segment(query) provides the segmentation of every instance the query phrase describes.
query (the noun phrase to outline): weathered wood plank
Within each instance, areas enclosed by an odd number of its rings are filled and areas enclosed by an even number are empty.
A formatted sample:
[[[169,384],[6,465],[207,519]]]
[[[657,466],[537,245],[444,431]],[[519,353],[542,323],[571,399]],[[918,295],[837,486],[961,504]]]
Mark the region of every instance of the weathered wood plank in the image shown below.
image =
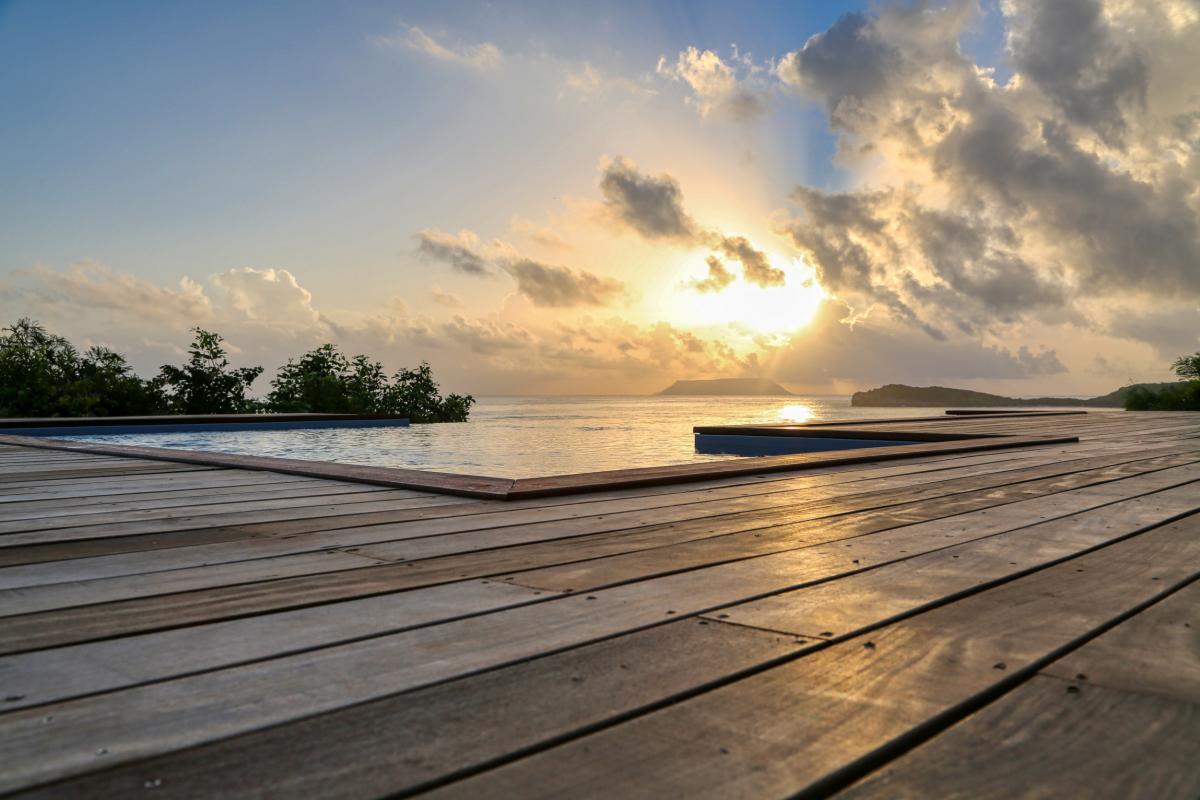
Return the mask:
[[[903,550],[910,539],[915,546],[907,551],[915,552],[918,541],[952,543],[955,539],[1014,528],[1198,479],[1200,471],[1186,466],[1118,480],[1103,481],[1105,470],[1092,479],[1098,484],[1089,488],[1071,489],[1072,484],[1088,487],[1086,473],[1077,474],[1072,482],[1053,481],[1043,486],[1039,503],[1031,500],[1040,496],[1034,487],[1024,485],[1010,492],[992,490],[976,495],[962,495],[921,505],[905,506],[898,512],[870,512],[827,521],[816,520],[804,525],[787,525],[689,541],[644,552],[617,555],[589,561],[519,573],[512,578],[523,584],[547,589],[608,585],[743,558],[749,558],[832,541],[844,541],[849,554],[867,564],[874,552],[884,540]],[[357,552],[385,558],[394,546],[366,546]],[[898,528],[896,534],[882,538],[881,531]],[[1189,489],[1185,494],[1190,499],[1197,490]]]
[[[1195,642],[1180,629],[1146,628],[1168,601],[1141,609],[1200,574],[1200,482],[1200,416],[1175,413],[1097,413],[1055,417],[980,417],[919,423],[934,434],[1080,437],[1080,443],[995,451],[931,453],[884,463],[857,459],[744,460],[683,476],[674,468],[586,478],[595,494],[506,501],[429,500],[418,491],[273,474],[266,459],[193,470],[209,460],[124,450],[17,448],[0,437],[0,566],[0,616],[0,689],[19,685],[0,708],[0,789],[36,785],[64,797],[136,792],[263,795],[285,786],[303,794],[364,796],[440,785],[445,794],[768,794],[832,790],[936,746],[995,708],[1027,722],[1029,740],[1076,736],[1061,752],[1083,754],[1085,741],[1118,748],[1120,738],[1087,736],[1090,727],[1109,723],[1174,780],[1117,785],[1190,790],[1190,771],[1176,760],[1195,727]],[[1005,711],[1033,687],[1073,684],[1081,690]],[[1030,711],[1055,707],[1075,728],[1028,721]],[[526,490],[572,491],[570,477],[529,482]],[[619,666],[653,651],[655,666],[633,677]],[[1003,773],[971,740],[980,778]],[[368,481],[376,477],[333,465],[317,470]],[[905,432],[912,420],[877,425],[875,431]],[[1096,672],[1085,684],[1056,671]],[[1020,777],[1035,786],[1036,762]],[[315,519],[308,509],[340,509]]]
[[[1041,673],[1068,681],[1080,681],[1092,686],[1100,685],[1125,692],[1149,693],[1200,705],[1200,583],[1194,583],[1160,603],[1116,627],[1081,648],[1046,666]]]
[[[234,571],[171,561],[179,556],[173,551],[157,551],[140,555],[144,570],[153,558],[165,559],[177,568],[136,575],[86,578],[89,573],[76,571],[108,568],[108,558],[84,559],[1,569],[0,574],[10,588],[0,590],[0,615],[23,614],[66,605],[76,605],[161,593],[166,585],[177,591],[182,587],[201,588],[247,580],[257,565],[265,576],[277,574],[279,564],[291,564],[305,548],[294,546],[295,540],[262,540],[238,545],[238,559],[255,558],[251,561],[237,561],[241,569]],[[534,525],[506,528],[478,533],[465,533],[452,537],[421,537],[404,543],[406,558],[412,559],[555,538],[571,538],[593,530],[612,530],[617,515],[591,520],[573,519],[569,526],[550,527],[546,532]],[[377,559],[398,558],[395,547],[362,547],[373,539],[386,539],[396,534],[382,526],[361,531],[337,531],[337,538],[321,537],[321,552],[329,552],[330,548],[354,548],[355,553]],[[1200,474],[1200,466],[1191,465],[1160,470],[1138,479],[1134,484],[1114,491],[1118,497],[1127,491],[1146,491],[1191,480]],[[818,504],[806,511],[771,514],[774,527],[785,528],[791,522],[854,511],[855,506],[828,509]],[[734,527],[724,532],[765,527],[755,513],[733,520]],[[218,560],[213,551],[229,553],[225,544],[193,548],[206,564]],[[932,516],[948,516],[968,509],[961,506],[948,506],[942,498],[933,507]],[[1006,502],[1002,497],[983,497],[971,507],[977,508]],[[124,570],[132,556],[118,556],[114,568]],[[714,523],[701,517],[695,525],[707,532]],[[885,494],[863,501],[868,507],[880,504]],[[1100,488],[1093,492],[1106,497],[1115,490]],[[316,565],[315,572],[325,572],[323,565]],[[908,522],[930,517],[909,517]],[[791,544],[775,549],[786,549],[799,545]],[[683,526],[676,522],[676,533]]]
[[[0,680],[8,697],[20,697],[5,704],[5,711],[192,673],[207,671],[404,630],[527,603],[543,597],[548,593],[493,581],[465,581],[415,591],[382,595],[138,636],[41,651],[0,659]]]
[[[755,723],[788,731],[789,753],[775,751],[781,738],[773,734],[754,741],[766,749],[742,755],[769,765],[754,777],[796,786],[799,772],[819,779],[836,755],[850,759],[843,745],[829,752],[821,739],[808,750],[796,750],[797,737],[833,728],[884,743],[941,705],[962,703],[997,681],[994,663],[1029,664],[1172,585],[1200,574],[1200,536],[1191,517],[908,620],[871,635],[877,648],[850,641],[822,656],[770,670],[766,691],[755,677],[631,722],[634,736],[603,733],[581,739],[583,750],[600,745],[620,784],[638,778],[638,788],[663,792],[662,776],[700,792],[730,788],[719,764],[696,763],[696,757],[741,736],[721,726],[772,703],[776,712]],[[779,591],[779,574],[741,562],[707,570],[701,581],[692,573],[536,604],[260,663],[2,715],[0,719],[0,758],[19,767],[0,779],[0,789],[84,773],[95,767],[95,747],[103,747],[110,764],[198,744],[555,651],[732,602],[730,598]],[[562,792],[562,779],[578,780],[585,763],[498,786],[544,785],[548,796]],[[926,698],[897,708],[884,697],[859,698],[869,688],[891,685],[906,680],[900,699]],[[678,710],[687,717],[643,735],[641,725]],[[1025,619],[1042,608],[1051,615],[1046,625],[1031,633]],[[657,777],[635,767],[650,753],[665,768]],[[58,746],[53,753],[28,754],[52,730]],[[671,753],[672,730],[687,731],[693,744]],[[805,714],[807,699],[814,697],[817,705]],[[825,708],[819,701],[833,697],[838,701]],[[598,786],[584,775],[579,786]],[[569,745],[552,752],[580,752]],[[818,711],[823,725],[810,727]]]
[[[24,697],[17,706],[54,700],[235,664],[241,661],[278,656],[299,648],[333,645],[342,640],[385,633],[397,627],[384,612],[402,616],[411,605],[420,609],[431,602],[446,603],[457,591],[470,595],[469,589],[497,585],[487,581],[461,583],[166,632],[33,653],[0,660],[0,674],[6,675],[5,687]],[[838,546],[809,548],[806,560],[825,566],[826,574],[809,573],[813,580],[892,561],[885,569],[923,587],[923,596],[902,596],[890,606],[859,601],[857,623],[837,629],[841,632],[875,623],[890,613],[898,614],[960,592],[1016,575],[1165,522],[1195,507],[1195,490],[1164,492],[1106,508],[1104,514],[1092,512],[1001,535],[975,530],[972,535],[987,538],[896,563],[898,542],[914,554],[946,546],[942,533],[917,534],[901,531],[869,537],[850,554]],[[753,602],[749,608],[734,606],[721,619],[797,634],[788,627],[759,624]],[[792,566],[783,568],[763,562],[763,569],[795,577],[801,573]],[[791,601],[806,590],[796,590],[760,602]],[[520,587],[519,598],[533,603],[535,588]],[[1011,562],[1004,551],[1020,548],[1022,563]],[[141,653],[135,664],[122,664],[131,652]],[[890,577],[879,580],[885,587],[896,580]],[[871,576],[871,570],[853,577]]]
[[[743,493],[740,486],[705,489],[699,492],[662,493],[652,489],[631,494],[625,489],[600,506],[595,501],[605,495],[589,495],[568,503],[569,497],[505,502],[501,511],[494,501],[476,501],[395,512],[366,514],[352,520],[326,518],[278,523],[262,523],[231,528],[107,537],[95,540],[70,539],[77,543],[60,548],[29,545],[0,549],[0,564],[21,564],[39,561],[128,552],[210,542],[325,531],[331,528],[412,523],[487,513],[463,522],[444,521],[439,527],[426,528],[428,535],[569,518],[607,513],[683,506],[727,497],[748,497],[822,486],[820,494],[807,493],[806,500],[866,492],[885,487],[904,485],[891,481],[853,486],[865,480],[886,479],[925,471],[911,468],[900,473],[878,468],[846,475],[836,473],[752,485]],[[1123,450],[1104,457],[1078,451],[1062,454],[1055,450],[1008,462],[998,469],[970,460],[960,466],[945,466],[934,475],[934,481],[998,472],[1005,473],[1039,464],[1058,463],[1084,469],[1084,458],[1099,459],[1086,464],[1114,463],[1166,452],[1185,452],[1181,447],[1138,452]]]
[[[667,527],[655,532],[609,534],[576,541],[504,549],[497,552],[467,552],[457,558],[432,560],[401,567],[369,567],[359,575],[327,574],[225,590],[152,597],[144,601],[118,600],[91,611],[81,607],[57,614],[52,612],[7,619],[0,627],[0,652],[46,644],[60,644],[120,632],[129,633],[200,620],[429,585],[463,578],[502,575],[546,563],[572,562],[679,541],[679,528]],[[906,525],[905,531],[943,545],[1014,528],[1174,485],[1180,479],[1161,475],[1132,483],[1123,482],[1105,488],[1067,492],[1007,515],[961,514],[961,508],[941,509],[951,519],[939,524],[914,525],[919,519],[910,513],[903,516],[850,517],[838,526],[814,523],[791,528],[791,549]],[[99,586],[114,598],[154,591],[152,582],[126,580]],[[186,580],[205,580],[204,570],[175,570],[162,576],[172,592],[187,588]],[[572,575],[553,587],[578,589],[605,582]],[[81,586],[63,592],[51,589],[44,593],[60,601],[69,596],[80,602]],[[869,552],[847,552],[844,562],[869,564]],[[276,559],[264,559],[255,563],[270,575],[276,568]],[[222,572],[218,577],[246,580],[246,571]],[[917,552],[900,540],[895,548],[900,556]],[[311,563],[314,572],[325,572],[325,563]],[[538,579],[527,574],[518,580],[536,584]],[[765,547],[761,554],[789,548]],[[935,508],[929,516],[935,520],[940,513]],[[695,536],[705,537],[707,531],[697,530]],[[282,566],[290,566],[290,559],[282,559]]]
[[[1194,519],[1163,527],[1040,572],[832,646],[698,696],[434,791],[434,797],[637,797],[789,796],[805,790],[824,793],[868,770],[932,720],[953,720],[1114,622],[1200,575],[1200,539]]]
[[[454,770],[473,767],[554,736],[576,731],[691,688],[697,680],[713,680],[797,651],[795,639],[736,627],[681,621],[476,676],[185,751],[100,772],[31,793],[30,797],[114,797],[139,794],[149,785],[168,798],[252,797],[380,797],[410,788]]]
[[[1200,640],[1200,583],[1192,583],[1062,658],[1050,663],[1034,678],[947,730],[861,780],[839,798],[914,798],[931,796],[973,798],[1057,797],[1122,798],[1189,798],[1200,796]]]
[[[988,706],[966,722],[940,736],[865,782],[835,795],[846,800],[950,798],[969,800],[1078,797],[1093,800],[1144,798],[1189,800],[1200,795],[1200,705],[1177,702],[1158,696],[1116,691],[1101,687],[1070,687],[1055,679],[1037,675],[1008,696]]]
[[[1000,534],[977,529],[975,539],[827,583],[723,609],[720,618],[725,621],[798,635],[832,638],[934,603],[984,584],[1016,575],[1112,542],[1194,511],[1200,499],[1200,486],[1193,484],[1149,494]],[[900,537],[880,535],[856,544],[855,552],[867,565],[885,559],[889,549],[903,543],[911,552],[921,544],[920,536],[907,543]]]
[[[254,521],[253,512],[306,515],[310,509],[319,517],[323,510],[351,506],[355,508],[409,508],[456,503],[456,498],[425,493],[383,489],[379,491],[314,493],[311,489],[306,495],[277,498],[242,499],[230,496],[220,503],[196,504],[159,509],[122,508],[114,510],[103,510],[90,514],[65,516],[49,516],[39,515],[9,520],[0,519],[0,536],[33,531],[63,531],[81,527],[119,530],[124,534],[135,533],[143,526],[163,531],[195,529],[194,522],[211,518],[218,526],[241,514]]]
[[[437,513],[370,511],[360,509],[352,513],[320,515],[314,513],[291,520],[265,520],[242,514],[237,519],[237,527],[251,532],[279,535],[325,530],[333,527],[323,516],[337,516],[337,527],[378,526],[390,523],[401,523],[439,518]],[[52,534],[10,534],[0,538],[0,547],[11,547],[49,542],[134,535],[140,531],[156,533],[189,529],[186,521],[180,520],[171,525],[151,523],[99,526],[57,531]],[[773,505],[763,502],[758,495],[728,497],[717,510],[713,497],[685,504],[694,516],[735,513],[739,511],[786,505],[794,501],[786,492],[800,492],[799,488],[773,492],[765,496]],[[516,514],[512,508],[492,512],[506,526],[543,519],[560,519],[604,512],[585,502],[579,508],[534,505],[524,514]],[[899,476],[889,482],[867,488],[853,487],[848,491],[860,493],[870,498],[898,497],[898,491],[885,496],[880,490],[885,487],[907,487],[920,478]],[[998,479],[1008,477],[1009,469],[998,472],[978,467],[965,467],[965,474],[978,476],[977,485],[994,485]],[[1069,471],[1071,467],[1062,465],[1051,453],[1043,456],[1051,475]],[[488,518],[476,518],[463,523],[447,522],[456,530],[475,522],[486,522]],[[653,514],[656,508],[668,515],[667,506],[655,504],[645,512]],[[952,472],[931,483],[944,483],[956,476]],[[208,519],[206,527],[216,527],[221,520]],[[932,485],[921,491],[936,492],[938,488]],[[825,487],[826,496],[835,489]],[[1121,460],[1122,455],[1106,457]],[[804,499],[811,501],[814,496],[810,495]]]
[[[216,491],[209,487],[199,490],[180,489],[119,495],[119,499],[99,499],[94,497],[12,501],[0,501],[0,520],[9,521],[23,519],[57,519],[69,524],[67,519],[107,512],[130,510],[158,510],[192,506],[199,508],[230,503],[288,498],[404,491],[364,485],[309,481],[301,479],[292,484],[235,484]],[[423,496],[415,493],[411,496]]]
[[[11,488],[45,484],[56,481],[87,479],[101,477],[118,477],[140,475],[160,475],[212,470],[208,467],[199,467],[153,462],[146,462],[132,465],[116,464],[100,464],[92,466],[78,466],[68,465],[60,469],[42,467],[31,470],[15,470],[6,475],[0,475],[0,486]]]
[[[265,473],[258,474],[229,470],[205,470],[178,471],[167,475],[145,475],[93,478],[83,481],[76,479],[35,482],[23,487],[0,487],[0,499],[11,501],[30,499],[42,499],[119,496],[123,494],[186,488],[198,488],[209,487],[216,489],[224,486],[287,482],[302,479]]]

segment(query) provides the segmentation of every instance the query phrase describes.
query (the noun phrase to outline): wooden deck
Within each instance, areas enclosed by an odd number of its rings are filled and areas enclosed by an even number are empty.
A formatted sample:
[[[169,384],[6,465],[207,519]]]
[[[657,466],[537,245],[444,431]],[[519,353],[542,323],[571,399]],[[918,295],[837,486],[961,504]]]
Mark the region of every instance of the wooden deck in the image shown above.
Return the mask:
[[[1094,412],[1070,416],[967,416],[846,426],[874,430],[1080,440],[993,450],[921,451],[888,461],[802,461],[776,472],[713,473],[708,479],[512,500],[490,500],[270,471],[0,443],[0,792],[25,797],[648,797],[1197,797],[1200,785],[1200,414]]]

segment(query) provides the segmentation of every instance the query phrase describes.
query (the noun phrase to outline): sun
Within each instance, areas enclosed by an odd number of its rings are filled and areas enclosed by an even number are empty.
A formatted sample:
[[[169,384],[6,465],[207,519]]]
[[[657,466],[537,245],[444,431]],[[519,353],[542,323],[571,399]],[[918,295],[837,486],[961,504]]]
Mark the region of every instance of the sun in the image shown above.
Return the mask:
[[[763,334],[780,334],[792,332],[809,325],[827,294],[817,282],[813,269],[798,259],[771,258],[771,264],[784,271],[787,280],[783,286],[763,287],[748,283],[740,276],[720,292],[701,292],[691,289],[684,289],[674,293],[671,312],[677,322],[697,326],[733,325]],[[681,271],[685,283],[703,274],[693,262]]]

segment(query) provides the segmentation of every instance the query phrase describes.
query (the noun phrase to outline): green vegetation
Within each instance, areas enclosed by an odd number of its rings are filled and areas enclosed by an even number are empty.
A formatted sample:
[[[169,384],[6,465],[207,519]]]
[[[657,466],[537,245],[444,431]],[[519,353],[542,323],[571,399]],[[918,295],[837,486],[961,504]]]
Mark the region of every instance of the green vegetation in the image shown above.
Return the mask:
[[[196,328],[192,329],[196,336],[189,350],[189,361],[182,366],[162,365],[159,375],[149,383],[162,394],[164,409],[169,413],[190,414],[216,414],[249,413],[258,409],[259,404],[247,395],[251,385],[263,371],[263,367],[230,368],[221,335]]]
[[[1131,387],[1125,399],[1125,409],[1130,410],[1200,410],[1200,352],[1187,356],[1182,356],[1175,361],[1172,366],[1180,381],[1173,384],[1164,384],[1154,388],[1139,386]]]
[[[430,365],[424,362],[415,369],[400,369],[390,381],[380,364],[361,354],[349,360],[330,343],[304,354],[298,361],[289,360],[271,382],[272,390],[266,400],[266,406],[275,411],[315,411],[408,416],[412,422],[441,422],[466,421],[474,397],[451,394],[443,398],[439,394],[439,386],[433,379]]]
[[[0,415],[12,417],[33,416],[85,416],[151,414],[159,411],[161,399],[156,389],[136,376],[121,355],[101,347],[92,347],[82,354],[66,339],[52,334],[30,319],[22,319],[8,328],[0,329]]]
[[[251,385],[263,373],[263,367],[231,367],[222,336],[196,327],[185,364],[162,366],[157,376],[147,381],[135,375],[123,356],[106,348],[92,347],[82,354],[65,338],[50,333],[37,322],[24,318],[0,332],[0,417],[105,416],[281,412],[349,413],[407,417],[414,422],[466,421],[474,397],[452,394],[442,398],[428,362],[413,369],[400,369],[390,380],[380,364],[361,354],[349,360],[329,343],[285,364],[271,381],[272,390],[263,401],[250,396]]]

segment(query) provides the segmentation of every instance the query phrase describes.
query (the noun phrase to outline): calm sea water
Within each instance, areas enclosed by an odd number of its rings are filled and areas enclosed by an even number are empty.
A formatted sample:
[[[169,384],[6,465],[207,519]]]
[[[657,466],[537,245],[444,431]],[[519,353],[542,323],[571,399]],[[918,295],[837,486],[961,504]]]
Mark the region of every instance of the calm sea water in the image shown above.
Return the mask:
[[[861,409],[851,407],[847,396],[739,397],[602,397],[480,397],[468,423],[417,425],[406,428],[386,428],[190,433],[161,433],[70,437],[82,440],[421,469],[514,478],[707,461],[731,457],[695,453],[692,429],[693,425],[818,421],[940,415],[944,409],[916,408]]]

